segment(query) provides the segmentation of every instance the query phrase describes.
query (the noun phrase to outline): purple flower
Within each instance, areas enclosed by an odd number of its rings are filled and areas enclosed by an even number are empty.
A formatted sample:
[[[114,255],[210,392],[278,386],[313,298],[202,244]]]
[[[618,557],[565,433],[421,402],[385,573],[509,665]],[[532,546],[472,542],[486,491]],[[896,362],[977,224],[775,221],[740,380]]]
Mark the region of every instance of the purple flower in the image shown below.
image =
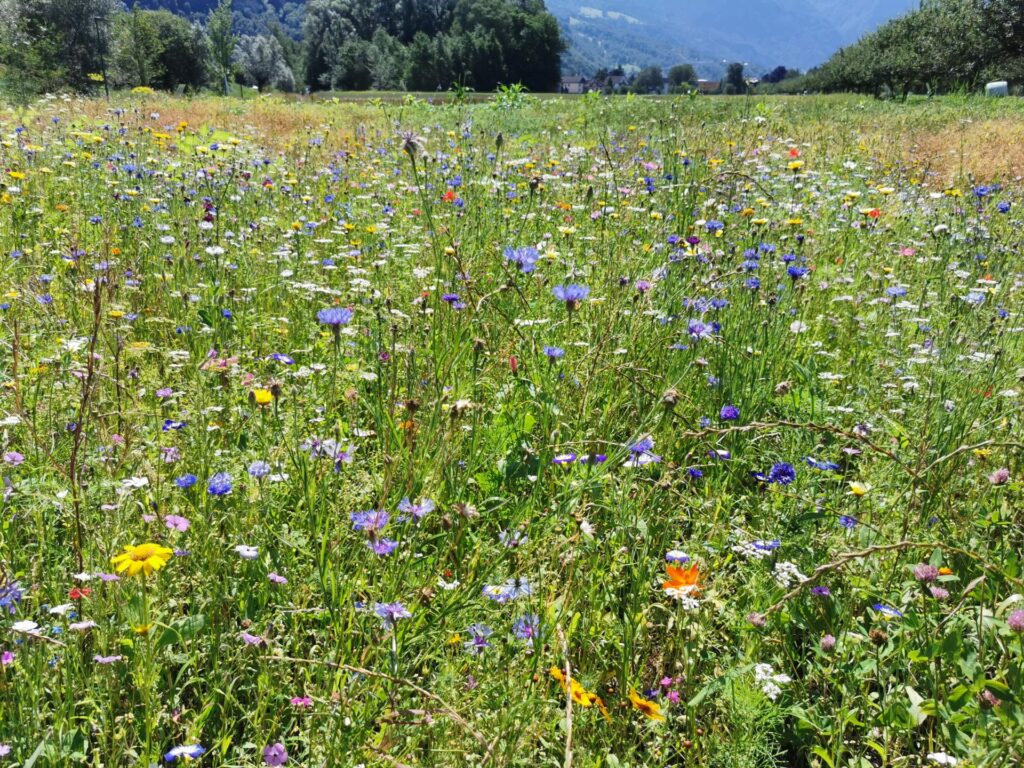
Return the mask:
[[[820,641],[820,647],[823,652],[829,652],[833,650],[836,644],[836,638],[830,634],[825,634]]]
[[[255,646],[264,644],[265,640],[263,637],[243,631],[239,635],[246,646]]]
[[[398,506],[399,511],[412,516],[417,521],[421,521],[424,517],[435,509],[435,501],[425,497],[420,499],[419,503],[414,503],[407,497],[402,499]]]
[[[187,531],[190,526],[190,521],[183,516],[173,515],[167,515],[164,519],[165,524],[168,529],[175,530],[181,532]]]
[[[487,638],[494,633],[492,629],[486,625],[477,623],[472,625],[468,628],[468,632],[472,635],[471,639],[465,642],[464,645],[468,653],[472,655],[477,655],[483,652],[487,648],[492,647]]]
[[[329,326],[336,332],[337,332],[341,325],[347,324],[352,318],[354,314],[351,309],[340,307],[329,308],[321,309],[317,314],[318,321]]]
[[[350,517],[355,531],[364,531],[368,533],[374,533],[383,529],[387,524],[390,518],[390,514],[384,510],[369,510],[350,513]]]
[[[713,327],[698,319],[690,319],[688,322],[688,333],[693,340],[701,340],[713,336]]]
[[[858,524],[857,518],[847,515],[841,515],[839,518],[839,524],[848,529],[854,529]]]
[[[213,496],[224,496],[228,494],[232,491],[232,483],[230,475],[224,472],[220,472],[212,476],[208,482],[208,493]]]
[[[583,301],[589,295],[590,289],[586,286],[578,284],[569,284],[567,285],[558,285],[554,287],[553,292],[554,297],[560,301],[564,301],[568,310],[573,310],[579,302]]]
[[[948,590],[938,586],[930,586],[929,590],[932,597],[940,602],[946,600],[949,596]]]
[[[279,742],[265,747],[263,754],[265,764],[269,766],[280,766],[288,763],[288,754],[283,743]]]
[[[270,572],[268,575],[268,580],[275,584],[282,585],[288,583],[288,579],[280,575],[275,572]]]
[[[398,542],[394,540],[385,538],[367,540],[367,544],[372,551],[379,556],[386,556],[392,554],[398,546]]]
[[[631,466],[635,467],[651,463],[657,463],[661,461],[661,456],[657,455],[652,452],[654,445],[653,437],[646,435],[636,442],[628,446],[631,456],[625,461],[626,466]]]
[[[773,465],[767,476],[768,482],[783,485],[789,485],[795,480],[796,476],[795,470],[792,465],[785,462],[780,462]]]
[[[3,461],[12,466],[17,466],[24,462],[24,457],[21,453],[14,451],[10,451],[3,454]]]
[[[104,656],[100,655],[96,655],[93,657],[93,661],[98,664],[108,665],[122,660],[123,656],[119,655]]]
[[[260,460],[256,460],[249,465],[248,470],[249,475],[257,479],[261,479],[267,476],[271,471],[271,466],[266,461]]]
[[[818,585],[811,588],[810,593],[816,596],[826,597],[831,595],[830,589],[826,586],[822,585]]]
[[[155,394],[157,398],[164,399],[173,396],[173,389],[169,387],[166,387],[156,390]]]
[[[1007,619],[1007,626],[1014,632],[1020,634],[1024,634],[1024,610],[1017,610],[1012,612]]]
[[[534,614],[528,614],[517,619],[513,624],[513,633],[516,638],[526,642],[526,644],[532,647],[534,638],[538,637],[539,631],[539,617]]]
[[[555,361],[564,357],[565,352],[562,348],[555,346],[545,346],[542,350],[552,364]]]
[[[1004,467],[996,470],[988,476],[988,481],[993,485],[997,486],[1006,484],[1010,477],[1009,469]]]
[[[931,583],[937,580],[939,575],[939,570],[936,566],[922,563],[915,566],[913,572],[915,579],[922,583]]]
[[[536,268],[536,263],[539,258],[539,254],[536,248],[528,246],[519,248],[506,247],[504,254],[504,259],[517,265],[522,273],[532,273]]]
[[[726,405],[721,408],[720,415],[720,419],[724,421],[738,420],[740,416],[739,409],[733,405]]]
[[[392,628],[399,620],[411,617],[412,613],[399,602],[387,603],[378,602],[374,604],[374,611],[381,620],[382,626],[386,629]]]
[[[9,665],[14,662],[15,658],[15,654],[10,651],[4,651],[0,656],[0,665],[5,666]]]

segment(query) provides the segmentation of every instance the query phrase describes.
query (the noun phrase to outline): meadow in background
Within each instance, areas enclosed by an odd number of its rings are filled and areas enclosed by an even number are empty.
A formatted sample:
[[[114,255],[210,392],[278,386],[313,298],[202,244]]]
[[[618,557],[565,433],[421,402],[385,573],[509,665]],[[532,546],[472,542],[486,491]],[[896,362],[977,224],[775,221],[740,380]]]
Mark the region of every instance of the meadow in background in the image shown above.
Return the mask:
[[[484,103],[432,103],[413,97],[351,104],[116,95],[112,103],[62,98],[0,117],[0,444],[4,492],[0,528],[0,760],[12,765],[295,765],[828,766],[1017,765],[1024,754],[1021,484],[1022,268],[1018,104],[953,98],[901,105],[840,97],[796,99],[540,99],[509,90]]]

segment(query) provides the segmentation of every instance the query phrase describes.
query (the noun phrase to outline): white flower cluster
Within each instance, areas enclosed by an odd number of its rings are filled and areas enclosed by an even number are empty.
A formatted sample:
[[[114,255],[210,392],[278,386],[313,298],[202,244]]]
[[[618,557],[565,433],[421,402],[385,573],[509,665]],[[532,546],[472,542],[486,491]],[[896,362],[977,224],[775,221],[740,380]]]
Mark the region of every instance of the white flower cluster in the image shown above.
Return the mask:
[[[769,550],[758,548],[751,542],[745,542],[732,546],[731,550],[735,553],[743,557],[750,559],[762,559],[768,557],[771,553]]]
[[[798,583],[806,581],[808,577],[801,573],[796,565],[788,561],[777,562],[774,568],[773,574],[776,581],[779,585],[785,588],[789,588]]]
[[[956,766],[958,763],[958,759],[951,755],[941,751],[927,754],[926,758],[934,764],[945,766]]]
[[[776,674],[770,664],[761,663],[756,665],[754,669],[755,677],[755,681],[761,684],[761,690],[768,698],[774,702],[782,692],[780,685],[791,683],[791,678],[787,675],[780,673]]]

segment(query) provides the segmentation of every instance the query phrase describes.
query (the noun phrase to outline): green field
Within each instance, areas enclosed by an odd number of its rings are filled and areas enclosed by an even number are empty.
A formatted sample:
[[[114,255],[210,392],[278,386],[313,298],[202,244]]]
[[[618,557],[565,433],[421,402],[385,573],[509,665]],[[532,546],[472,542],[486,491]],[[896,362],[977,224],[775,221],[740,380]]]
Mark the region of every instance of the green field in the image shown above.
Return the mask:
[[[894,103],[852,98],[539,98],[511,92],[470,103],[458,98],[243,100],[118,94],[110,102],[59,98],[0,113],[0,469],[0,765],[65,766],[597,766],[801,767],[1014,766],[1024,761],[1024,486],[1022,482],[1024,106],[1015,100],[948,99]]]

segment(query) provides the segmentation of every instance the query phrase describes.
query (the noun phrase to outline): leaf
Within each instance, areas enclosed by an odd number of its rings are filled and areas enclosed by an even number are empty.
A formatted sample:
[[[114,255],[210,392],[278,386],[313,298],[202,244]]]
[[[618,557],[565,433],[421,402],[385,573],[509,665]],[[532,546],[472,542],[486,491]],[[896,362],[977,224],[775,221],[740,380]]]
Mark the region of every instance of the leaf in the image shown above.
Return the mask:
[[[46,744],[45,740],[40,743],[25,763],[23,768],[32,768],[38,759],[42,755],[45,750]]]
[[[810,749],[812,753],[820,758],[831,768],[835,768],[834,763],[826,750],[822,746],[816,745]]]
[[[197,614],[179,619],[165,629],[157,643],[157,648],[162,648],[194,638],[205,625],[205,614]]]

